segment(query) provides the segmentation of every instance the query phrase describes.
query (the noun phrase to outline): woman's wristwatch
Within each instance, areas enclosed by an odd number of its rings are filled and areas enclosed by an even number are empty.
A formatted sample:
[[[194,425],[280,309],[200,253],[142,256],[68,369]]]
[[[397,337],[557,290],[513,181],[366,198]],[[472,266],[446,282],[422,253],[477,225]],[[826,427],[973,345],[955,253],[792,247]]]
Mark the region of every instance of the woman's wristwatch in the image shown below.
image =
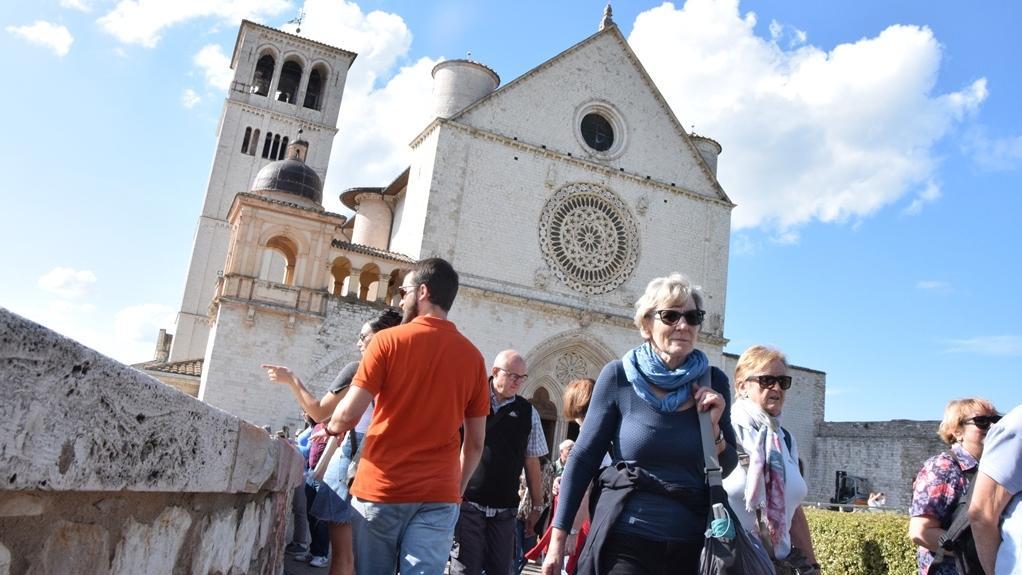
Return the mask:
[[[722,428],[719,432],[718,436],[715,440],[714,443],[715,446],[719,445],[724,442],[724,438]]]

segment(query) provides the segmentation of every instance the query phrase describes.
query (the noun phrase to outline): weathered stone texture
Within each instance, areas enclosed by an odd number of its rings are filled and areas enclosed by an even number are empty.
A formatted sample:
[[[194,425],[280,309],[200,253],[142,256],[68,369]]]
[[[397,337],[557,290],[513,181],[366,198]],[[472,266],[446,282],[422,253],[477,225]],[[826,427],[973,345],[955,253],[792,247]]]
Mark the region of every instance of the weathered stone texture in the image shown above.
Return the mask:
[[[131,575],[139,573],[150,575],[172,575],[183,543],[193,520],[187,511],[179,507],[172,507],[165,510],[150,524],[142,524],[130,518],[124,528],[121,539],[117,546],[111,570],[111,575]]]
[[[109,559],[107,553],[110,535],[106,528],[98,525],[60,521],[53,528],[46,539],[41,553],[28,571],[28,575],[106,575],[109,571]]]

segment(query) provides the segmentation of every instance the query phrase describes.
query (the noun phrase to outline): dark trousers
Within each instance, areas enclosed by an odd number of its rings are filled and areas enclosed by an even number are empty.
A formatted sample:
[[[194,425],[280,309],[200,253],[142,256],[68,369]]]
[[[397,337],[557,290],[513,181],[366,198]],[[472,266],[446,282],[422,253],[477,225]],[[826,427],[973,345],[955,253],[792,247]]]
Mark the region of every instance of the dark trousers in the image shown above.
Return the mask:
[[[483,512],[466,502],[461,505],[460,513],[455,530],[454,544],[452,549],[450,571],[451,575],[479,575],[484,569],[487,575],[511,575],[516,519],[514,509],[502,511],[491,517],[487,518]]]
[[[665,542],[649,540],[633,535],[611,533],[604,544],[600,558],[600,564],[606,571],[598,575],[699,575],[699,558],[703,545],[702,539],[692,542]]]
[[[329,530],[328,523],[314,518],[311,512],[312,504],[316,496],[316,489],[307,482],[305,486],[308,514],[307,514],[311,539],[309,551],[313,556],[320,556],[324,557],[328,556],[330,548]]]
[[[519,519],[515,519],[515,553],[513,567],[513,574],[520,575],[527,563],[524,553],[536,546],[537,541],[537,536],[534,532],[530,537],[525,537],[525,522]]]

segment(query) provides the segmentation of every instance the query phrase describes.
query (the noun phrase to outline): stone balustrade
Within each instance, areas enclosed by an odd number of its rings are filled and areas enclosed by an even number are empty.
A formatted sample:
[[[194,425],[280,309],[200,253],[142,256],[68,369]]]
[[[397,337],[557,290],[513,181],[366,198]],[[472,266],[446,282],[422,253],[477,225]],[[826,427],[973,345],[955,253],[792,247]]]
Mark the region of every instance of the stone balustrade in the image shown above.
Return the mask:
[[[0,307],[0,573],[63,574],[280,573],[292,491],[302,480],[301,456],[289,443],[45,328]]]

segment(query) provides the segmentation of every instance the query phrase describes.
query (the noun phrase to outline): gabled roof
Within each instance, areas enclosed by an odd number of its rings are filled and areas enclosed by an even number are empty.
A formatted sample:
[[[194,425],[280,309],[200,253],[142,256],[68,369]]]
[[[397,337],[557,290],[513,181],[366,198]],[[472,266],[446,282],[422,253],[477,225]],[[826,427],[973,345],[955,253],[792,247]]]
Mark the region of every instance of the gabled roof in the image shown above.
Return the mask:
[[[573,54],[595,42],[606,35],[610,36],[620,45],[627,57],[634,65],[645,84],[671,123],[673,129],[690,152],[694,161],[698,163],[704,175],[718,195],[719,199],[733,205],[730,199],[705,161],[669,105],[638,58],[632,50],[616,25],[610,25],[567,49],[465,108],[448,121],[457,122],[469,113],[517,88],[528,80],[555,66]]]

